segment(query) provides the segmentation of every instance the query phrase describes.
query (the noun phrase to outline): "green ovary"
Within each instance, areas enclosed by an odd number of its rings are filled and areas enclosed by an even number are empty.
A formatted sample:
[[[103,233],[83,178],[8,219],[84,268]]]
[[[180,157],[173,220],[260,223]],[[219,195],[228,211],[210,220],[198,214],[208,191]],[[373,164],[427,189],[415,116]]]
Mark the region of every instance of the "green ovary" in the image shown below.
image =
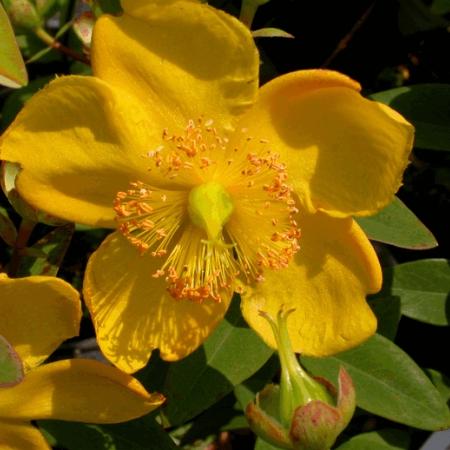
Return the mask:
[[[233,211],[234,207],[232,199],[229,194],[221,184],[214,182],[208,182],[193,188],[190,192],[188,202],[188,211],[193,224],[201,228],[207,233],[208,239],[214,242],[221,238],[222,228],[229,219]]]

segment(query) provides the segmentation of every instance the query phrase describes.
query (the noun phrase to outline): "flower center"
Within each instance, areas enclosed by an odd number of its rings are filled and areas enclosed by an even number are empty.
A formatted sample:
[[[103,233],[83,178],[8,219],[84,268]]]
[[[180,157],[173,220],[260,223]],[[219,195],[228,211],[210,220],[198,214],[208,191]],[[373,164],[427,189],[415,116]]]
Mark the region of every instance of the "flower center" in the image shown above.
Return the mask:
[[[236,288],[235,279],[242,276],[245,282],[263,281],[263,270],[286,267],[298,249],[299,230],[293,216],[297,211],[287,180],[286,168],[265,140],[255,140],[242,130],[234,135],[231,142],[219,134],[210,121],[190,121],[183,134],[170,136],[166,129],[162,136],[163,145],[145,155],[155,164],[149,170],[160,171],[165,179],[170,180],[171,186],[152,186],[141,181],[133,182],[127,191],[118,193],[114,205],[120,232],[142,253],[163,258],[161,266],[152,276],[165,277],[169,292],[174,298],[202,302],[207,299],[221,301],[224,293]]]

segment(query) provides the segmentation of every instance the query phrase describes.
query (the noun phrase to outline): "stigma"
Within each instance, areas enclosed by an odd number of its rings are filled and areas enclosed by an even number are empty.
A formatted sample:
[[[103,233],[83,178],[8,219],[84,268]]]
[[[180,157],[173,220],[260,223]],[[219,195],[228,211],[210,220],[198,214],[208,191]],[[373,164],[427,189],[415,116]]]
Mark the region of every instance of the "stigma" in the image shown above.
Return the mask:
[[[264,281],[264,270],[276,270],[287,266],[299,248],[300,231],[294,217],[297,211],[285,166],[266,140],[256,140],[246,134],[246,130],[241,130],[229,139],[219,134],[211,120],[191,121],[180,135],[171,135],[167,129],[162,132],[161,145],[146,154],[149,161],[149,170],[158,171],[171,182],[170,187],[149,185],[144,180],[130,183],[128,189],[117,194],[114,205],[119,230],[144,257],[161,258],[161,266],[151,277],[164,277],[168,291],[174,299],[201,302],[208,300],[220,302],[241,284],[238,279],[247,283]]]

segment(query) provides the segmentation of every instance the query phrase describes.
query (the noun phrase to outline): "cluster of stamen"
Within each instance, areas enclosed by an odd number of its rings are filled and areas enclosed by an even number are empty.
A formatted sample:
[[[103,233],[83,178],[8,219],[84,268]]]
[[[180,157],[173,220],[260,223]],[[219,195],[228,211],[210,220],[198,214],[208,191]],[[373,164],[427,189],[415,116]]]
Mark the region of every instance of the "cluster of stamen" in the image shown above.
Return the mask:
[[[237,244],[236,253],[240,268],[247,278],[263,282],[263,271],[267,268],[274,270],[286,268],[299,248],[300,231],[294,217],[298,210],[292,195],[292,190],[287,181],[288,177],[285,165],[279,161],[279,155],[269,150],[264,152],[247,154],[247,166],[240,171],[241,180],[236,182],[231,191],[240,199],[239,204],[240,208],[236,213],[233,221],[227,228],[231,237]],[[248,231],[242,229],[242,223],[248,223]],[[264,140],[261,144],[268,144]],[[254,227],[250,226],[253,221]]]
[[[162,258],[161,266],[152,276],[157,278],[165,277],[167,288],[173,298],[201,302],[210,299],[220,302],[224,293],[236,288],[235,279],[242,275],[245,282],[262,281],[264,269],[279,269],[287,266],[299,248],[298,241],[300,234],[297,224],[293,218],[297,211],[287,179],[286,166],[279,161],[279,156],[270,149],[267,141],[254,139],[241,130],[242,135],[230,141],[219,134],[211,121],[198,120],[190,122],[181,135],[171,135],[165,129],[162,136],[163,144],[144,155],[153,161],[148,170],[160,172],[169,183],[170,187],[154,187],[140,181],[131,183],[128,190],[117,194],[114,204],[119,230],[141,253]],[[190,192],[198,186],[209,182],[222,186],[233,200],[233,213],[221,223],[222,229],[216,237],[190,219]]]
[[[208,175],[213,170],[217,169],[217,165],[221,162],[218,160],[226,154],[228,139],[219,135],[211,120],[204,121],[200,119],[196,122],[190,120],[182,135],[171,135],[167,129],[163,130],[162,141],[166,143],[147,153],[147,156],[153,160],[156,168],[171,180],[175,180],[180,183],[186,183],[194,185],[202,181],[208,180]]]

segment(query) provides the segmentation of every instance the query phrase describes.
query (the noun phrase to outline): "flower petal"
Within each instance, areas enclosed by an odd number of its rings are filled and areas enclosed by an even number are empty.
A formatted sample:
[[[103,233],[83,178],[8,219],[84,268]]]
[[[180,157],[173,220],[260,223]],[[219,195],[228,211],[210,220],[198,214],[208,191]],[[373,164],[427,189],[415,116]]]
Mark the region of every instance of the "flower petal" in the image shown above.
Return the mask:
[[[116,423],[133,419],[146,414],[161,405],[164,400],[163,396],[159,394],[149,394],[137,380],[113,367],[91,360],[74,359],[59,361],[41,366],[29,372],[22,383],[2,391],[2,400],[0,404],[0,418],[18,420],[58,419],[62,420],[95,423]]]
[[[4,422],[0,422],[0,449],[5,450],[52,450],[39,430],[31,425],[26,423]]]
[[[261,309],[275,317],[282,304],[287,308],[295,308],[287,323],[294,351],[313,356],[326,356],[354,347],[372,335],[376,329],[376,319],[365,300],[365,295],[379,290],[381,286],[381,269],[373,248],[357,224],[351,219],[337,219],[320,212],[313,215],[304,215],[297,218],[302,230],[301,247],[294,260],[287,269],[275,272],[267,270],[264,274],[265,281],[247,290],[243,296],[242,308],[244,316],[248,322],[271,347],[276,347],[270,326],[265,319],[258,314]]]
[[[188,119],[196,119],[202,116],[207,119],[213,119],[226,126],[234,115],[239,114],[255,100],[258,86],[259,58],[251,33],[241,22],[227,14],[197,1],[175,0],[160,0],[149,2],[145,0],[124,0],[122,4],[125,14],[120,17],[104,15],[98,20],[94,29],[92,51],[92,62],[95,75],[135,96],[151,112],[158,111],[163,118],[174,120],[184,127]]]
[[[54,277],[40,276],[31,276],[26,278],[10,279],[4,274],[0,274],[0,332],[10,343],[19,355],[24,365],[25,370],[35,367],[48,357],[63,341],[78,334],[81,315],[81,305],[78,292],[71,285],[60,279]]]
[[[288,166],[290,180],[300,198],[301,206],[311,213],[321,208],[333,216],[343,217],[353,215],[371,215],[389,203],[400,186],[402,174],[407,164],[413,140],[413,128],[405,119],[389,107],[363,98],[359,93],[359,84],[340,73],[322,70],[305,70],[278,77],[261,88],[259,101],[244,117],[241,124],[242,128],[247,128],[254,137],[267,139]]]
[[[148,150],[159,145],[163,126],[156,126],[152,116],[145,115],[137,104],[124,93],[93,77],[70,76],[56,79],[32,98],[0,140],[0,159],[19,163],[23,169],[17,180],[17,186],[20,193],[30,204],[55,216],[82,223],[105,226],[114,226],[112,204],[117,192],[128,188],[128,183],[140,177],[148,181],[152,180],[142,157]]]
[[[144,366],[148,360],[153,349],[159,348],[162,359],[170,361],[177,360],[193,352],[209,335],[224,315],[231,299],[219,303],[208,301],[200,304],[185,300],[175,300],[169,295],[164,278],[155,278],[151,276],[162,264],[163,260],[146,254],[141,256],[135,247],[118,233],[112,233],[91,257],[88,264],[84,284],[84,296],[96,329],[98,342],[105,356],[121,369],[127,372],[133,372]]]

